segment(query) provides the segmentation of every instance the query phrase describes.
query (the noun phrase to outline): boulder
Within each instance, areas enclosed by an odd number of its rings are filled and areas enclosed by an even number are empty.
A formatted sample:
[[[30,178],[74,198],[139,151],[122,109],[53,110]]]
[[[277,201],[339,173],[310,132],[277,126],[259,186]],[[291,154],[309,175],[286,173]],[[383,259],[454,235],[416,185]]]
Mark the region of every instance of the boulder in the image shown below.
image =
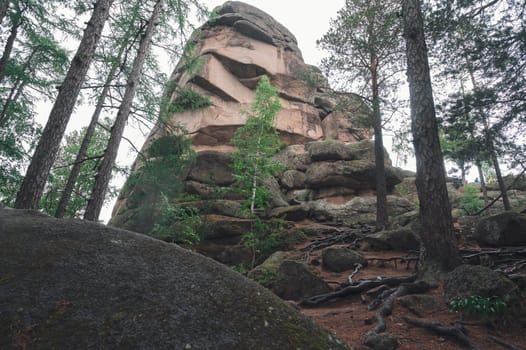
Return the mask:
[[[391,335],[387,334],[378,334],[371,336],[366,339],[365,344],[369,347],[374,350],[394,350],[398,348],[398,342],[397,338]]]
[[[341,272],[355,268],[357,264],[361,264],[363,267],[367,266],[367,261],[362,254],[351,249],[342,247],[327,247],[322,252],[322,264],[324,268],[330,271],[335,272]]]
[[[309,216],[309,210],[307,206],[301,205],[290,205],[292,206],[282,207],[276,208],[271,210],[269,216],[277,218],[282,218],[289,221],[301,221],[307,219]]]
[[[296,251],[277,251],[272,254],[262,263],[254,268],[255,269],[250,270],[247,276],[252,279],[256,281],[267,288],[271,289],[275,286],[278,270],[280,266],[284,261],[289,260],[295,260],[300,258],[301,254]]]
[[[112,228],[96,223],[74,220],[57,220],[33,211],[0,209],[0,262],[2,277],[0,288],[2,303],[0,319],[0,348],[18,348],[22,340],[25,349],[77,349],[81,348],[180,349],[348,349],[341,342],[265,289],[228,268],[211,260],[173,245],[131,232]]]
[[[357,159],[357,155],[352,152],[352,147],[342,142],[337,141],[333,140],[327,140],[323,141],[312,142],[307,145],[307,151],[312,162],[326,161],[347,160],[352,160]]]
[[[305,188],[305,173],[297,170],[291,169],[293,170],[287,170],[282,174],[280,178],[280,182],[283,187],[288,190],[295,189],[301,189]]]
[[[234,182],[230,165],[232,161],[230,155],[226,153],[213,151],[204,151],[202,152],[198,152],[194,163],[188,176],[188,179],[199,182],[208,184],[213,184],[221,186],[228,186]]]
[[[276,278],[275,286],[273,290],[278,296],[286,300],[298,300],[320,294],[326,293],[331,290],[327,283],[322,279],[309,270],[308,266],[303,263],[291,260],[285,260],[280,266]]]
[[[372,250],[381,250],[410,251],[419,251],[420,243],[417,235],[410,227],[404,227],[393,230],[385,230],[368,235],[364,238],[367,243],[368,248]]]
[[[202,216],[203,227],[198,228],[198,232],[202,239],[206,241],[222,242],[224,244],[235,244],[239,242],[243,235],[251,231],[252,227],[252,222],[250,219],[246,219],[220,215],[214,214],[210,214]]]
[[[474,234],[475,238],[480,245],[499,246],[519,246],[526,245],[526,214],[522,214],[510,211],[483,218],[476,227]]]
[[[376,196],[362,196],[360,197],[354,197],[343,203],[332,203],[325,199],[321,200],[313,201],[309,203],[314,218],[319,221],[333,221],[347,224],[349,225],[361,223],[374,223],[376,219]],[[389,215],[394,217],[414,210],[414,204],[400,197],[389,195],[387,197]]]
[[[447,275],[444,285],[444,292],[448,301],[460,297],[460,298],[477,295],[483,297],[497,297],[502,299],[508,303],[512,307],[516,307],[523,308],[519,305],[522,303],[517,285],[508,278],[504,274],[483,266],[461,265]]]

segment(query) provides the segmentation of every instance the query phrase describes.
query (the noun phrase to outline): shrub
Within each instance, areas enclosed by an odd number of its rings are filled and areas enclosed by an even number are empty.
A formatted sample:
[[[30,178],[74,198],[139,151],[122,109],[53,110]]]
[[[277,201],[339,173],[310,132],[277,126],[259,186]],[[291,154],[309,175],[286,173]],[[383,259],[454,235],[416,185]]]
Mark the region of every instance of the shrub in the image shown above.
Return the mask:
[[[466,185],[464,188],[464,192],[461,198],[460,197],[460,202],[461,208],[465,211],[467,215],[472,215],[479,211],[483,206],[484,202],[479,198],[479,188],[475,186]]]
[[[476,295],[471,295],[473,296],[454,298],[449,304],[450,310],[466,313],[471,316],[479,316],[490,317],[505,314],[508,310],[508,304],[500,298],[494,297],[484,297]]]

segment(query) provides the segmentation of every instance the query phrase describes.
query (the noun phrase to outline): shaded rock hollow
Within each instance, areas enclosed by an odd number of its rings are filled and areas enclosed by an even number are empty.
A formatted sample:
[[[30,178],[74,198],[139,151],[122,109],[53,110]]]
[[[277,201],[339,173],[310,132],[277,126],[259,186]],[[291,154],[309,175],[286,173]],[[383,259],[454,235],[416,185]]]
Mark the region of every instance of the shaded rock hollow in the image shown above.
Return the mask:
[[[202,201],[207,204],[192,203],[205,209],[207,226],[200,234],[213,238],[213,243],[225,244],[223,232],[228,238],[228,245],[236,244],[245,232],[246,220],[237,217],[235,208],[239,208],[240,197],[225,191],[233,182],[230,166],[230,155],[233,150],[231,141],[236,129],[244,124],[254,96],[257,83],[265,74],[279,91],[282,107],[276,118],[276,128],[285,147],[277,157],[285,167],[284,171],[267,184],[274,197],[269,215],[275,217],[289,214],[287,219],[295,221],[305,220],[346,224],[350,221],[372,223],[375,219],[375,180],[374,150],[370,129],[365,121],[370,113],[363,101],[353,94],[335,94],[329,87],[326,79],[317,68],[304,63],[294,35],[269,15],[256,8],[240,2],[230,1],[215,9],[217,16],[205,23],[191,38],[195,54],[204,64],[194,76],[188,72],[184,61],[180,62],[171,77],[165,95],[171,101],[175,101],[181,89],[189,89],[209,98],[212,104],[204,109],[178,111],[169,115],[168,124],[183,126],[188,132],[198,156],[186,175],[184,192],[197,197],[197,202]],[[138,184],[123,189],[109,224],[147,234],[155,222],[155,215],[143,213],[143,206],[132,199]],[[400,170],[393,167],[387,154],[386,161],[387,182],[390,190],[403,179]],[[170,133],[170,127],[159,122],[143,146],[143,152],[157,139]],[[390,196],[389,205],[398,214],[414,209],[412,204]],[[140,169],[141,163],[138,159],[134,166],[135,173]]]

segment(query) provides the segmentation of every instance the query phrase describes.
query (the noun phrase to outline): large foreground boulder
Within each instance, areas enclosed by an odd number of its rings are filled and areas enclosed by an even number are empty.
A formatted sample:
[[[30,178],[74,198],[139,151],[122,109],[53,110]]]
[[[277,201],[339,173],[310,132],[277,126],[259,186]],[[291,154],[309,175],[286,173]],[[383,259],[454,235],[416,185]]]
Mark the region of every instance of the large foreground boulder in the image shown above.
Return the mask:
[[[10,349],[16,346],[26,349],[235,349],[347,349],[339,341],[257,284],[213,261],[180,248],[142,235],[97,224],[73,220],[57,220],[32,211],[0,209],[0,349]]]

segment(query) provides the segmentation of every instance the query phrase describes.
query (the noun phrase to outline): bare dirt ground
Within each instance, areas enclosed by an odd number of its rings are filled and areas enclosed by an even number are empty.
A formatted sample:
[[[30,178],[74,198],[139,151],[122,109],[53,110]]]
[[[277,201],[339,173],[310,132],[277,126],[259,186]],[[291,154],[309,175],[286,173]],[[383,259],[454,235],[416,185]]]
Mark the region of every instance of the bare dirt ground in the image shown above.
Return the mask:
[[[408,317],[429,321],[439,322],[445,326],[451,326],[456,323],[461,322],[467,336],[480,350],[501,349],[526,349],[526,320],[513,319],[509,316],[491,320],[480,318],[463,319],[461,314],[450,311],[442,291],[441,285],[424,294],[432,297],[434,301],[434,307],[427,310],[419,309],[421,318],[417,316],[407,308],[401,305],[399,300],[395,301],[392,314],[386,317],[387,328],[386,332],[398,339],[398,349],[405,350],[428,350],[437,349],[448,350],[469,348],[449,336],[436,334],[426,329],[409,325],[403,318]],[[375,324],[366,324],[365,320],[373,317],[376,311],[367,311],[369,300],[358,294],[327,302],[317,307],[302,307],[300,311],[333,332],[355,349],[369,349],[363,345],[366,338],[366,333],[373,328]],[[362,269],[352,278],[355,280],[405,276],[413,275],[416,271],[415,262],[405,263],[390,261],[386,262],[385,259],[408,257],[407,253],[391,251],[387,252],[363,252],[368,260],[368,266]],[[317,266],[319,274],[335,288],[347,280],[352,270],[341,273],[335,273],[324,271],[321,266]],[[321,250],[310,252],[308,259],[321,261]]]

